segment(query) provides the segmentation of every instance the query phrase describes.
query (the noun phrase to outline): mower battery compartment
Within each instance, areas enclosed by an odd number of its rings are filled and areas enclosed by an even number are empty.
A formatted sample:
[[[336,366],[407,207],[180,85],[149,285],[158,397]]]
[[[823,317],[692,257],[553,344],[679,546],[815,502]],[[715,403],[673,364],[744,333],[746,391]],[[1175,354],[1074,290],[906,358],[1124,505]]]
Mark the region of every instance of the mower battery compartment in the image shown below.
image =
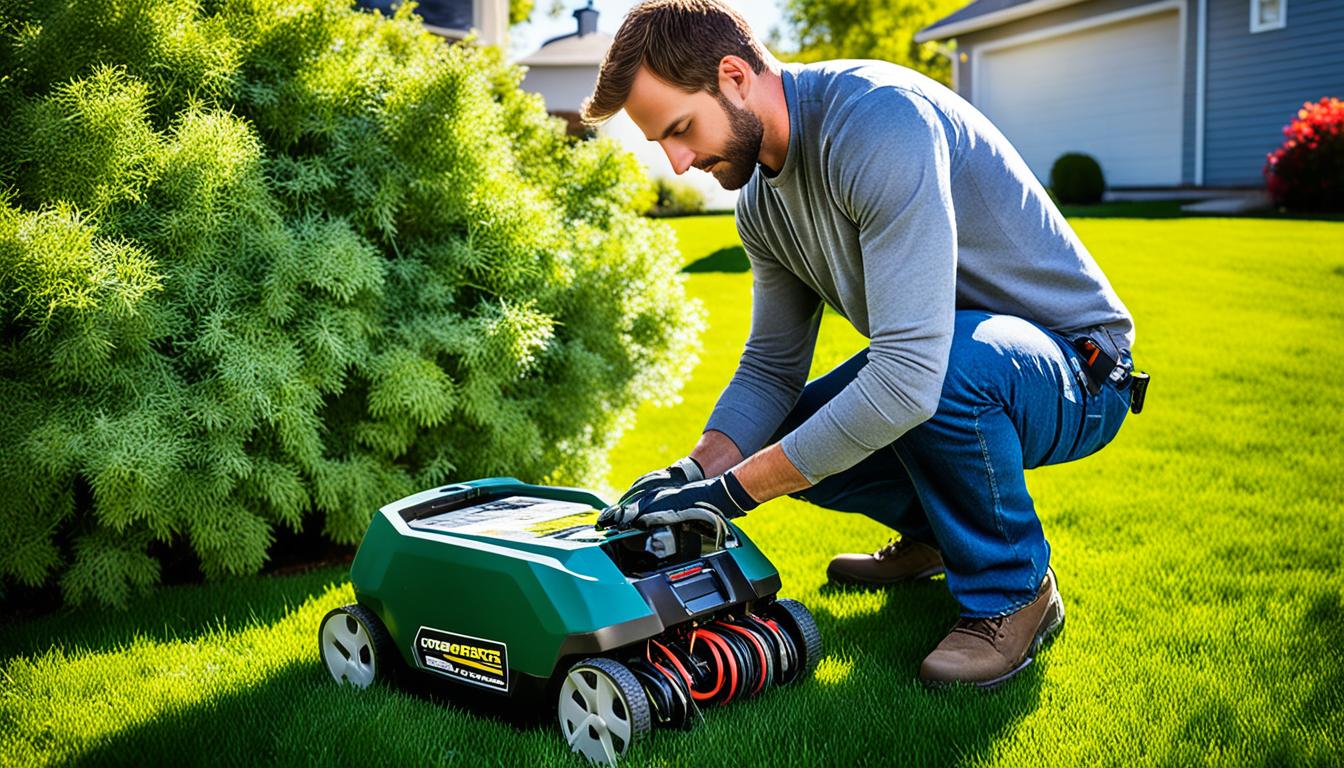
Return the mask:
[[[726,609],[763,599],[777,592],[780,587],[779,576],[775,574],[754,583],[747,578],[729,553],[721,551],[693,561],[671,566],[632,583],[667,628]]]

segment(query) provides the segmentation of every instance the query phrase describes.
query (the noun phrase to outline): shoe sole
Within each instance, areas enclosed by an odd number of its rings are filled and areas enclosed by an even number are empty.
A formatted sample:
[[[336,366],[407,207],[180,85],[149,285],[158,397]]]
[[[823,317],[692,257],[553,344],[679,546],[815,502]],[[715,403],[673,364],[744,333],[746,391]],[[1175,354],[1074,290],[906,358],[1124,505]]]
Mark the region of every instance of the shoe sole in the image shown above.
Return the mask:
[[[1043,625],[1034,638],[1023,660],[1013,669],[1001,676],[985,681],[958,681],[954,682],[921,680],[926,689],[940,689],[960,684],[970,684],[981,690],[992,690],[999,687],[1031,665],[1042,646],[1059,634],[1064,625],[1064,612],[1062,600],[1056,590],[1050,612],[1053,616]]]
[[[944,573],[946,569],[942,566],[935,566],[910,576],[896,579],[883,580],[877,579],[865,579],[861,577],[839,575],[829,570],[827,574],[829,580],[834,583],[840,584],[862,586],[887,586],[929,578]]]

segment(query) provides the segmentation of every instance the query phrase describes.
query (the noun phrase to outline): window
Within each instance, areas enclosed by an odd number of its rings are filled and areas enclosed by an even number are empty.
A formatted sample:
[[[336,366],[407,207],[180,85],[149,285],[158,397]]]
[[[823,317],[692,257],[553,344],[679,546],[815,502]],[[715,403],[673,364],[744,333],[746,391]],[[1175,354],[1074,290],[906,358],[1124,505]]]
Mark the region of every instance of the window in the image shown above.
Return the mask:
[[[1250,0],[1250,33],[1256,33],[1283,28],[1286,24],[1286,8],[1287,0]]]

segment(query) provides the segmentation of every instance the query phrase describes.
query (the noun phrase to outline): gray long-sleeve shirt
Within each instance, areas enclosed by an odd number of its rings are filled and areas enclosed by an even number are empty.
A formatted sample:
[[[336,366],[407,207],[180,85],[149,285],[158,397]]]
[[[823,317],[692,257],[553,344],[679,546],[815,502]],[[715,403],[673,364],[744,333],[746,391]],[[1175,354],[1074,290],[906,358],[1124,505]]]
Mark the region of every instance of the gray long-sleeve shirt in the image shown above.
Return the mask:
[[[933,415],[936,410],[949,357],[955,309],[975,308],[1027,318],[1068,336],[1091,332],[1111,352],[1133,346],[1133,320],[1103,273],[1012,145],[981,113],[955,93],[913,70],[880,61],[833,61],[807,65],[783,64],[782,77],[791,126],[784,166],[772,177],[760,166],[742,191],[737,206],[737,224],[753,273],[751,330],[739,366],[705,426],[725,433],[746,456],[760,450],[796,402],[807,378],[825,301],[870,340],[868,365],[831,401],[781,441],[784,453],[810,483],[847,469]]]

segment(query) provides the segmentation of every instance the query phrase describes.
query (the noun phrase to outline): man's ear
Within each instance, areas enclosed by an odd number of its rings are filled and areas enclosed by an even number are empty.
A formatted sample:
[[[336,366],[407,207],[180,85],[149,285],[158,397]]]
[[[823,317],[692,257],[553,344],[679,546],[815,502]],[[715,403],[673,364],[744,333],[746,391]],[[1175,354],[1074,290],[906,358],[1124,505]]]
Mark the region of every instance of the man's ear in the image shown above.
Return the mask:
[[[735,55],[727,55],[721,59],[718,69],[718,85],[720,93],[738,106],[742,106],[746,100],[754,83],[756,74],[745,60]]]

